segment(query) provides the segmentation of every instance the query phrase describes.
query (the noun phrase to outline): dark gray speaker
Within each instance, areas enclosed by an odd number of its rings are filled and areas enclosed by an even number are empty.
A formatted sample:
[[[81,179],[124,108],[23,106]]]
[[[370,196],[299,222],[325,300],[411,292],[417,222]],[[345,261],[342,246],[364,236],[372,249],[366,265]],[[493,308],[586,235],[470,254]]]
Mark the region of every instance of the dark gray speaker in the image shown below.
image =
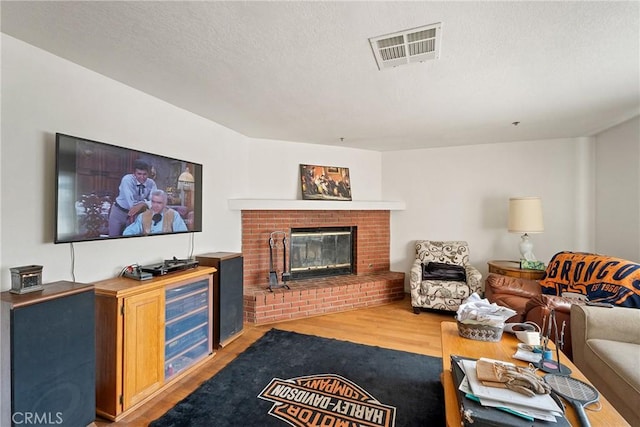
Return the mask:
[[[67,282],[56,282],[51,288],[46,284],[42,295],[22,295],[12,299],[13,303],[9,308],[10,329],[11,387],[11,425],[53,425],[86,426],[95,421],[95,298],[93,288]],[[56,285],[67,292],[55,293]]]
[[[217,252],[195,256],[200,265],[216,267],[217,271],[214,275],[214,344],[216,348],[227,344],[239,335],[243,330],[244,315],[243,310],[243,258],[241,253]]]

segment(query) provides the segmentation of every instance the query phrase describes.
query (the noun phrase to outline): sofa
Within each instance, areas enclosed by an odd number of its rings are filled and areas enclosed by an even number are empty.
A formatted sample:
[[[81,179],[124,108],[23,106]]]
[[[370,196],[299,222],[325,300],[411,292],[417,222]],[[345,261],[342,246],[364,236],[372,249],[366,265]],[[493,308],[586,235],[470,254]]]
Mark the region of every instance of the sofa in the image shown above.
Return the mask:
[[[640,355],[640,309],[618,307],[609,308],[575,305],[571,309],[572,342],[574,363],[599,391],[632,426],[640,426]]]
[[[545,277],[541,280],[524,279],[500,275],[492,273],[487,276],[485,283],[485,296],[489,301],[514,310],[518,313],[506,322],[521,322],[530,321],[542,326],[548,326],[547,320],[553,309],[559,329],[565,324],[562,350],[573,361],[571,318],[571,306],[576,305],[585,305],[586,301],[608,303],[620,307],[640,308],[640,264],[619,258],[595,254],[564,251],[554,254],[545,271]],[[557,341],[552,333],[551,340]]]

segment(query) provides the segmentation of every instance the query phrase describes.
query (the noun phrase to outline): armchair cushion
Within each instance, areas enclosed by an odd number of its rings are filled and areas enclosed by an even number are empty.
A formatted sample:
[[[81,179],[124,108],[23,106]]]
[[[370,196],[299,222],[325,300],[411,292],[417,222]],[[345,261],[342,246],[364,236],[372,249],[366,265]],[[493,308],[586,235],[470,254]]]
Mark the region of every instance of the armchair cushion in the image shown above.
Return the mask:
[[[593,254],[568,252],[558,252],[551,260],[546,270],[546,276],[540,283],[542,293],[549,295],[561,295],[564,291],[586,295],[590,301],[604,302],[626,307],[640,308],[640,264],[635,263],[624,259]]]
[[[451,264],[434,262],[428,262],[423,265],[423,269],[422,276],[423,280],[437,280],[466,281],[466,272],[465,267]]]

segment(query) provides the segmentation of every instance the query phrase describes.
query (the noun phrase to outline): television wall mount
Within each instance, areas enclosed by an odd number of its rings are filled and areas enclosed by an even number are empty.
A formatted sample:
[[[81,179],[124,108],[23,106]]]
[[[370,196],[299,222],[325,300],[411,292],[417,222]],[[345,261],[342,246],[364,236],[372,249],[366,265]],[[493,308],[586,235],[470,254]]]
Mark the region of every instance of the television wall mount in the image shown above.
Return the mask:
[[[286,283],[290,278],[290,272],[287,271],[287,262],[286,253],[287,239],[286,232],[282,231],[275,231],[270,233],[269,242],[269,257],[270,261],[269,282],[268,290],[272,291],[274,289],[283,287],[287,289],[290,289]],[[280,284],[278,280],[277,270],[275,265],[274,258],[277,258],[277,251],[280,240],[281,242],[283,263],[282,276],[282,281]]]

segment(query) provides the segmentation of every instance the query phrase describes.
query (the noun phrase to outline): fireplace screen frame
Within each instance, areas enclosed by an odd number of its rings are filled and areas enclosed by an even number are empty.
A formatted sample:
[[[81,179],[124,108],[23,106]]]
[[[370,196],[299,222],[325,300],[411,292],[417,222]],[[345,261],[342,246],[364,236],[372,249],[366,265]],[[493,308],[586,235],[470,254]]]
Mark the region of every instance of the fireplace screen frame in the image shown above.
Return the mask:
[[[295,228],[290,229],[290,245],[289,268],[290,273],[293,280],[307,279],[321,277],[344,275],[349,275],[354,273],[356,250],[356,239],[357,227],[353,226],[341,226],[339,227],[317,227]],[[350,236],[349,263],[343,263],[326,266],[310,266],[304,267],[294,266],[294,262],[300,255],[294,245],[294,240],[297,234],[309,234],[312,233],[319,236],[348,234]]]

